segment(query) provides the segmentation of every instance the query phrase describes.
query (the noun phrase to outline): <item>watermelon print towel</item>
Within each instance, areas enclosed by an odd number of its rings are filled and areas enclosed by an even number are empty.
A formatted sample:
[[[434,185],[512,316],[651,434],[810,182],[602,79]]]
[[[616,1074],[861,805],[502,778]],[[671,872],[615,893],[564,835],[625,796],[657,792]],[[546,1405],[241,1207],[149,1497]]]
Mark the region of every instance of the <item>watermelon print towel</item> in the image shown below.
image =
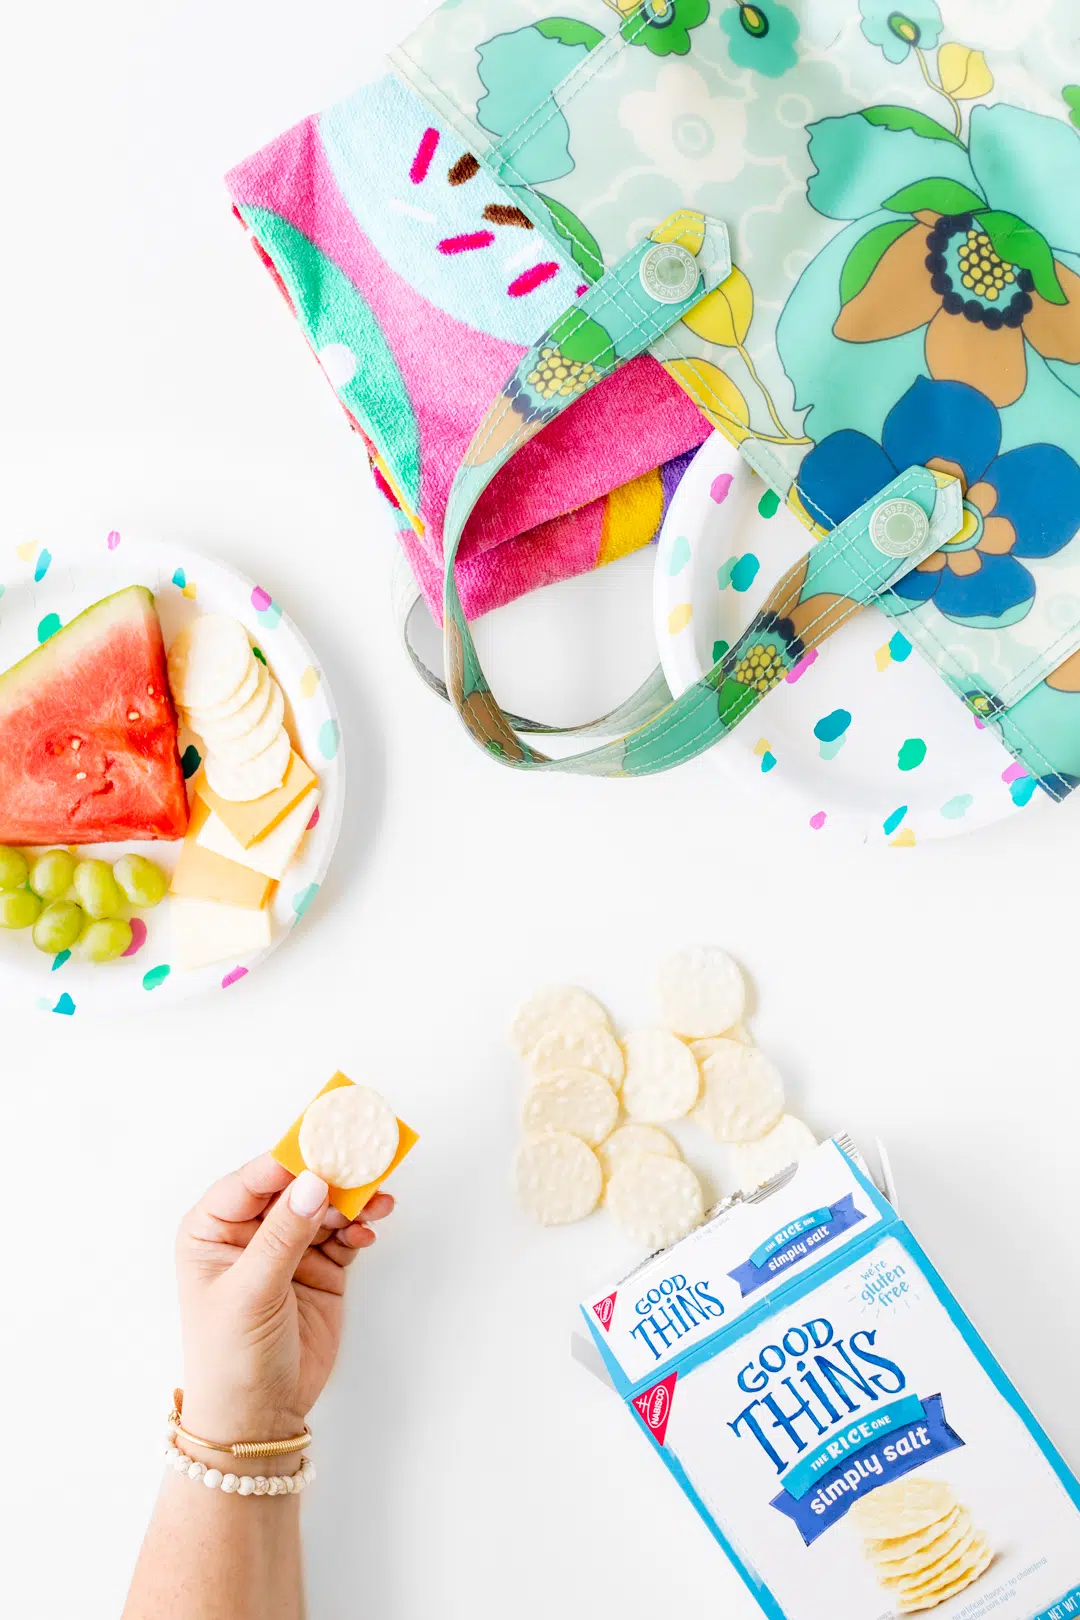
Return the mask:
[[[399,510],[402,544],[428,602],[440,617],[443,518],[450,487],[473,433],[509,375],[537,337],[586,289],[573,257],[552,247],[471,155],[398,80],[388,76],[366,86],[345,102],[295,127],[228,175],[234,207],[289,301],[343,406],[367,445],[383,492]],[[458,560],[464,610],[473,618],[531,589],[594,568],[653,540],[688,456],[710,431],[698,409],[653,359],[642,355],[561,415],[522,450],[477,506]]]

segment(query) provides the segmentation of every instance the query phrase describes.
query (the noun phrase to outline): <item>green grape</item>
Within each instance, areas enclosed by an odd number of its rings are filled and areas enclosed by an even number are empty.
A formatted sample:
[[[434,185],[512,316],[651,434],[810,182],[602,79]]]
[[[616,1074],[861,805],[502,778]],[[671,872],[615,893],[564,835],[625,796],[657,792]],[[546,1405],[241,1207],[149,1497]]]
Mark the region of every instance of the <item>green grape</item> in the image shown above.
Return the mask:
[[[102,963],[121,957],[132,941],[132,931],[129,923],[118,918],[90,920],[78,941],[78,953],[89,962]]]
[[[113,876],[112,869],[106,861],[98,859],[88,859],[79,862],[75,868],[73,883],[77,898],[90,918],[97,920],[115,917],[123,908],[123,895]]]
[[[66,897],[72,884],[76,863],[68,851],[61,849],[52,849],[36,856],[31,863],[29,877],[30,888],[45,902],[57,901]]]
[[[39,898],[27,888],[0,891],[0,927],[11,929],[23,929],[35,923],[40,913],[42,904]]]
[[[134,906],[141,908],[155,907],[165,896],[168,881],[165,873],[152,861],[135,853],[120,857],[113,867],[113,874],[128,901]]]
[[[0,891],[4,891],[22,888],[27,879],[28,865],[25,857],[21,851],[7,846],[0,846]]]
[[[49,954],[55,954],[71,948],[81,936],[86,918],[80,906],[68,900],[58,899],[46,904],[33,926],[33,942],[38,949]]]

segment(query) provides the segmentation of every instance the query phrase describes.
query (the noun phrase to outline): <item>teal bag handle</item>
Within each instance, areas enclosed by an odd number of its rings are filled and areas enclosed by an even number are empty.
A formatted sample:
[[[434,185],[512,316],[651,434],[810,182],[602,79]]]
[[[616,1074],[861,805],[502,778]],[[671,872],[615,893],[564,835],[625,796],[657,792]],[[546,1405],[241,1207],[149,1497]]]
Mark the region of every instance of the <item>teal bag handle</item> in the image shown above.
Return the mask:
[[[888,592],[898,579],[958,534],[963,522],[962,491],[955,477],[912,466],[844,522],[832,528],[784,575],[741,638],[705,676],[674,701],[662,678],[653,677],[628,702],[599,722],[563,732],[505,714],[483,674],[457,590],[454,561],[468,520],[483,491],[512,456],[560,412],[627,360],[647,350],[686,312],[731,275],[726,227],[699,213],[683,210],[671,216],[594,284],[550,327],[518,365],[476,432],[451,488],[444,533],[444,659],[449,697],[476,742],[507,765],[605,775],[648,775],[687,761],[719,741],[847,619]],[[554,758],[543,753],[527,739],[541,735],[581,738],[623,726],[626,733],[584,752]],[[803,516],[831,524],[828,513],[815,513],[803,494]]]

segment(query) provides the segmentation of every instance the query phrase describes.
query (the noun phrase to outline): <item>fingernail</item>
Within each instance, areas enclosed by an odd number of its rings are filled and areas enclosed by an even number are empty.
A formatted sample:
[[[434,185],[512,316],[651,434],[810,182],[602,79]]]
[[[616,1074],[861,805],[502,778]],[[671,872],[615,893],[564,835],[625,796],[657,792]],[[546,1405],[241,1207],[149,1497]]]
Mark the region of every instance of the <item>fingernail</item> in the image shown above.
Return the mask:
[[[349,1218],[336,1208],[332,1206],[326,1210],[323,1223],[328,1230],[339,1230],[349,1225]]]
[[[293,1182],[289,1190],[289,1206],[294,1213],[303,1218],[310,1218],[318,1214],[326,1200],[328,1192],[327,1183],[313,1172],[305,1169]]]

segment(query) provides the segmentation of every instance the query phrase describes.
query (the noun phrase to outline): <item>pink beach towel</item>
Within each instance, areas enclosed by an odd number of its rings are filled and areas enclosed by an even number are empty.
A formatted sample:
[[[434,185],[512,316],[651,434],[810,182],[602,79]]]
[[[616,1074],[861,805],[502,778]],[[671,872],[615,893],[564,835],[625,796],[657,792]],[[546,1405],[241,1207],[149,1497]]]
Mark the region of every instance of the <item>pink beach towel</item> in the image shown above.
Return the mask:
[[[441,613],[443,520],[450,486],[469,442],[496,394],[533,342],[585,287],[571,253],[553,247],[451,134],[433,124],[428,109],[395,79],[386,76],[320,117],[306,120],[234,170],[228,180],[237,213],[284,291],[343,406],[368,446],[382,490],[400,511],[401,540],[420,586],[437,617]],[[653,540],[689,455],[710,431],[705,418],[657,362],[642,355],[572,406],[527,445],[484,494],[470,523],[458,561],[459,587],[468,616],[476,616],[536,587],[601,565]]]

